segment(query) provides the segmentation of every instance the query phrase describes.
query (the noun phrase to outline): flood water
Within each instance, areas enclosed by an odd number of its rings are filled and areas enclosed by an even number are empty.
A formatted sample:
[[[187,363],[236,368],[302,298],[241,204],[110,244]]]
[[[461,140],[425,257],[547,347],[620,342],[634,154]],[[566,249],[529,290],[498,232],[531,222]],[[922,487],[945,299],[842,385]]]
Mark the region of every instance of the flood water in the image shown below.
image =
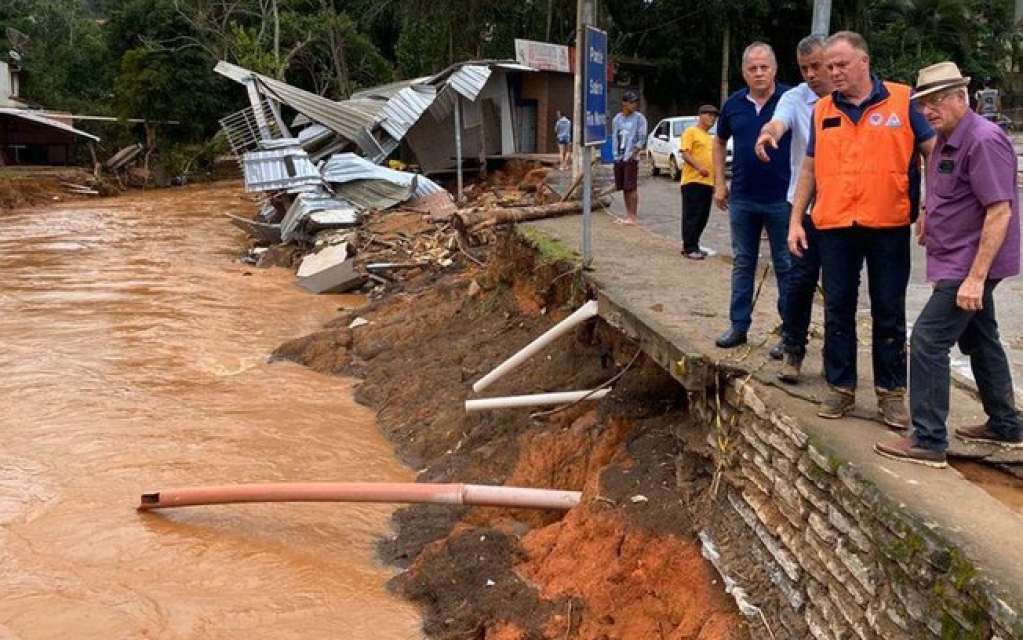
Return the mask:
[[[417,610],[384,590],[394,571],[375,560],[375,538],[387,534],[391,506],[359,504],[262,504],[195,507],[149,513],[135,512],[141,493],[170,487],[255,482],[342,481],[412,481],[413,473],[401,465],[376,430],[373,413],[353,403],[350,380],[320,375],[291,363],[266,364],[267,355],[283,341],[309,333],[337,314],[342,297],[310,295],[292,286],[290,270],[261,270],[237,262],[245,235],[227,223],[222,213],[249,216],[257,209],[237,185],[160,191],[0,214],[0,620],[0,639],[223,638],[314,638],[420,639]]]

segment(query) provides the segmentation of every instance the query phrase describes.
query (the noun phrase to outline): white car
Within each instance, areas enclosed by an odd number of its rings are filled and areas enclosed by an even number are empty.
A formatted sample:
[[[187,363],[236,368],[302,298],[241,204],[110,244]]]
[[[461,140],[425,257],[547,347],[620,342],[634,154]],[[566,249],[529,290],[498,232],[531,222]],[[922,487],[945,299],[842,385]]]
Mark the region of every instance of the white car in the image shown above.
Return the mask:
[[[662,119],[654,128],[648,136],[647,143],[648,156],[652,175],[657,176],[662,170],[666,171],[672,180],[679,180],[681,168],[684,162],[679,146],[681,137],[685,129],[696,125],[699,116],[679,116]],[[732,139],[728,139],[726,147],[726,172],[730,172],[732,161]],[[717,131],[713,126],[709,132],[713,134]]]

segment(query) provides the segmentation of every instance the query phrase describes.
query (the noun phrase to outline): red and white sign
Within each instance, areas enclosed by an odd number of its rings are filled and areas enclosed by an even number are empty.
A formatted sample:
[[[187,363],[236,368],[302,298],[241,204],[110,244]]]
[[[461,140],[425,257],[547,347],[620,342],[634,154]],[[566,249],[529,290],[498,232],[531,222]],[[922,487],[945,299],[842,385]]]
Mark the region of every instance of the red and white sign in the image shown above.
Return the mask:
[[[572,72],[568,46],[520,39],[515,39],[514,43],[517,62],[538,70],[554,71],[568,73]]]

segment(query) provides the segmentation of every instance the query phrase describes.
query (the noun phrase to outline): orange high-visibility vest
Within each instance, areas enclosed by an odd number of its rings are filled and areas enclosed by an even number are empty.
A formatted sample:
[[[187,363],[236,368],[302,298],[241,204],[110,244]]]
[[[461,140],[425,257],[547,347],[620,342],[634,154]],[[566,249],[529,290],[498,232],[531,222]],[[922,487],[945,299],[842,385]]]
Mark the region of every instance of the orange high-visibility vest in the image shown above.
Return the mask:
[[[873,228],[886,228],[910,225],[909,177],[908,171],[915,149],[915,139],[910,120],[910,87],[901,84],[884,82],[890,96],[867,108],[856,124],[834,104],[833,96],[821,97],[814,112],[816,201],[811,214],[817,229],[836,229],[855,225]]]

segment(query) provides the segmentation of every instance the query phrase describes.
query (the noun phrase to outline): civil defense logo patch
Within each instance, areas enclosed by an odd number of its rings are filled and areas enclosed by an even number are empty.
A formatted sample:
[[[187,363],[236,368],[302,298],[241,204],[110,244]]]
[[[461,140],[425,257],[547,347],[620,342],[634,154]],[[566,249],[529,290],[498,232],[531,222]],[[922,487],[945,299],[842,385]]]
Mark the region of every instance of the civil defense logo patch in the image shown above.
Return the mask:
[[[882,114],[878,113],[874,113],[869,116],[868,121],[870,125],[875,126],[879,126],[882,122],[883,118]]]
[[[889,127],[898,127],[902,126],[902,122],[900,118],[893,112],[889,117],[886,126]]]

